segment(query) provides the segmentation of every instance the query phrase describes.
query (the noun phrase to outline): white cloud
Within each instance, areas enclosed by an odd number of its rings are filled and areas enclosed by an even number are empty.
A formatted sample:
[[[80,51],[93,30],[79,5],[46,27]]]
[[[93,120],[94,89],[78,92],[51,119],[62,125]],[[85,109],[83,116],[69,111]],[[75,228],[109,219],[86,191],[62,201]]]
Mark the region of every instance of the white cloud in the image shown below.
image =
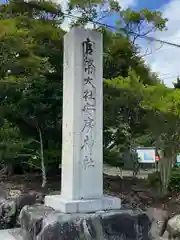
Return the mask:
[[[122,8],[125,9],[129,7],[132,7],[136,5],[137,3],[137,1],[135,0],[118,0],[119,3]]]
[[[146,57],[147,62],[151,67],[153,71],[158,72],[161,77],[165,83],[167,85],[171,87],[173,86],[173,82],[175,82],[178,74],[179,76],[180,74],[180,48],[175,47],[164,44],[162,46],[159,50],[154,50],[161,46],[159,43],[154,43],[152,48],[153,50],[152,54]],[[170,0],[172,1],[168,3],[163,6],[160,10],[162,11],[164,16],[168,18],[168,22],[167,24],[168,30],[164,32],[158,32],[152,35],[156,38],[174,43],[179,44],[180,44],[180,27],[179,29],[180,21],[180,16],[179,12],[180,6],[180,1],[178,0]]]

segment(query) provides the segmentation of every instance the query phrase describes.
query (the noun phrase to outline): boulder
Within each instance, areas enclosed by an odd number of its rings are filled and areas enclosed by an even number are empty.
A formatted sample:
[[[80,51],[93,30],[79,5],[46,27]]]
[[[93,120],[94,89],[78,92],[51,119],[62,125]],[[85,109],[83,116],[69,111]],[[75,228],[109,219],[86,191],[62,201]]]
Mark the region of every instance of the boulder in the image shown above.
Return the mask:
[[[22,210],[19,216],[19,219],[22,231],[23,237],[23,239],[30,240],[34,240],[41,230],[42,224],[43,219],[51,213],[55,211],[51,208],[46,207],[43,205],[36,205],[34,206],[25,206]]]
[[[4,197],[0,197],[0,229],[4,229],[13,228],[19,226],[18,222],[18,218],[21,210],[24,206],[28,205],[32,205],[36,203],[36,193],[32,192],[34,193],[30,193],[18,195],[15,197],[14,195],[12,199],[7,199]]]
[[[167,230],[169,234],[169,239],[180,239],[180,215],[177,215],[175,216],[170,219],[169,220],[167,224]]]
[[[0,200],[8,199],[7,198],[8,195],[6,190],[4,186],[0,185]]]
[[[150,240],[149,233],[151,226],[151,222],[147,214],[137,211],[128,210],[106,211],[96,212],[98,213],[65,214],[61,212],[55,211],[51,208],[41,205],[34,206],[25,206],[22,210],[20,214],[20,221],[24,240],[66,240],[64,239],[73,240],[85,240],[83,239],[92,240],[113,240],[117,239],[126,240]]]
[[[167,211],[161,209],[155,208],[148,208],[146,212],[148,216],[152,223],[151,227],[150,234],[151,239],[159,239],[159,237],[164,235],[164,231],[165,232],[167,227],[167,223],[169,219],[169,216]]]
[[[0,229],[5,229],[13,227],[14,219],[16,212],[16,205],[14,201],[12,200],[7,200],[5,199],[0,201]]]
[[[31,192],[29,193],[25,193],[18,196],[15,199],[17,211],[20,213],[21,210],[24,206],[29,205],[31,206],[32,205],[36,204],[36,200],[37,194],[36,192]]]
[[[37,197],[37,193],[33,191],[34,192],[25,193],[18,196],[13,200],[15,200],[16,208],[15,223],[14,223],[16,227],[19,227],[19,215],[21,211],[24,206],[30,206],[36,204]]]

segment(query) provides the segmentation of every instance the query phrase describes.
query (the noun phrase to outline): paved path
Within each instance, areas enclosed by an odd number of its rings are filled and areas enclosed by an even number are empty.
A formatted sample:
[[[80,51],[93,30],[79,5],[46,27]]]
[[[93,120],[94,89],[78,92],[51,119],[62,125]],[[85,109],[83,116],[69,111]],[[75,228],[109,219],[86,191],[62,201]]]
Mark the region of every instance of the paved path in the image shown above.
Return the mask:
[[[119,168],[113,167],[106,165],[104,165],[104,173],[112,176],[118,176],[116,175],[126,177],[134,176],[133,175],[132,171],[128,170],[122,170],[122,172],[120,172]],[[147,178],[148,176],[148,174],[155,172],[155,169],[149,169],[147,170],[141,169],[137,176],[137,178]]]

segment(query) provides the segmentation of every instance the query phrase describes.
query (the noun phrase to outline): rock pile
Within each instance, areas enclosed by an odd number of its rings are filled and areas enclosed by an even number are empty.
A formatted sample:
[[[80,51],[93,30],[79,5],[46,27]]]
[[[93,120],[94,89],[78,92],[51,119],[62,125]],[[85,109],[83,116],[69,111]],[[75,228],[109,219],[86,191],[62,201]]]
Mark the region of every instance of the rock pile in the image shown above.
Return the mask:
[[[149,208],[143,211],[140,209],[131,208],[124,205],[120,211],[107,211],[88,214],[63,214],[43,205],[43,195],[35,192],[26,193],[22,193],[19,191],[12,191],[8,194],[0,188],[0,229],[13,229],[17,227],[21,228],[22,240],[61,240],[65,239],[72,240],[78,239],[101,240],[118,239],[125,240],[170,240],[168,239],[175,240],[180,239],[180,214],[170,218],[168,212],[161,209],[153,208]]]
[[[8,196],[5,191],[4,192],[1,186],[0,189],[0,229],[5,229],[14,228],[19,226],[19,223],[18,218],[21,211],[23,207],[29,205],[33,205],[37,203],[38,195],[36,192],[24,193],[19,192],[19,194],[16,194],[12,196]]]
[[[104,211],[93,213],[87,213],[65,214],[61,212],[55,211],[49,207],[41,206],[27,206],[22,209],[20,216],[20,220],[22,231],[23,239],[34,240],[66,240],[82,240],[86,239],[93,240],[108,240],[112,239],[127,240],[150,240],[149,236],[149,232],[151,227],[151,223],[147,215],[141,211],[124,210],[110,211]]]

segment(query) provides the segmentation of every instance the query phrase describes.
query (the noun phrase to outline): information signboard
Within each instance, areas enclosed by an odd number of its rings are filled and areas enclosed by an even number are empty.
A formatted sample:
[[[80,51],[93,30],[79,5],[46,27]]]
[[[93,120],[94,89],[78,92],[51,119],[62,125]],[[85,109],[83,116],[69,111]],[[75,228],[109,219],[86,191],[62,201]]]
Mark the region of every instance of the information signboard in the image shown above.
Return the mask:
[[[180,154],[178,154],[176,160],[176,165],[179,166],[180,166]]]
[[[150,148],[140,147],[138,148],[137,149],[137,153],[139,158],[139,162],[142,163],[155,163],[156,159],[156,152],[155,148]]]

